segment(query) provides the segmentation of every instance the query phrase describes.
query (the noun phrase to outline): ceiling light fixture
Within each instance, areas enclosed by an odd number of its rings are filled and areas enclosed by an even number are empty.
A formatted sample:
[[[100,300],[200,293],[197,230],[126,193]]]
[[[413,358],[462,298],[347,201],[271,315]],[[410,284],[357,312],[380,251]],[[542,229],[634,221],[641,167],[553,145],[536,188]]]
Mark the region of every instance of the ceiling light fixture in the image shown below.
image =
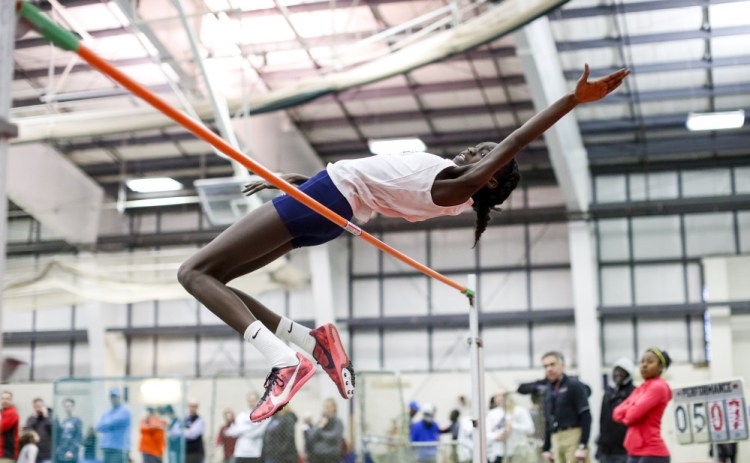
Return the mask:
[[[150,178],[132,179],[126,181],[126,184],[130,190],[140,193],[148,193],[179,190],[183,188],[182,184],[171,178],[167,177],[154,177]]]
[[[423,151],[426,149],[426,145],[418,138],[405,138],[403,139],[372,139],[368,141],[369,149],[372,154],[396,154],[411,151]]]
[[[694,131],[721,130],[738,128],[743,126],[745,118],[745,114],[744,110],[707,113],[689,113],[686,125],[689,130]]]

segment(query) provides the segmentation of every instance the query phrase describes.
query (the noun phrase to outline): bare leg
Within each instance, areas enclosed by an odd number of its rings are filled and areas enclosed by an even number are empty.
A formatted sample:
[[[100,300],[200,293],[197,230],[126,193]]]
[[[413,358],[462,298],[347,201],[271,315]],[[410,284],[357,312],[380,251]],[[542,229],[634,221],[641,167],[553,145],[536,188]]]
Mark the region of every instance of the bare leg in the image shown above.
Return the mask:
[[[212,241],[183,263],[178,272],[178,280],[190,293],[216,315],[240,334],[255,320],[253,313],[257,310],[265,316],[270,310],[251,298],[255,303],[251,308],[231,289],[226,286],[227,278],[239,276],[238,269],[254,270],[272,261],[291,249],[291,236],[272,203],[265,203],[231,226]]]
[[[229,287],[240,298],[250,311],[252,315],[262,322],[270,331],[275,333],[280,320],[280,316],[270,310],[265,306],[251,296],[235,288]],[[234,269],[221,279],[222,281],[229,282],[240,276],[250,273],[266,265],[289,252],[293,249],[292,243],[288,242],[262,258],[252,262],[248,265],[243,265]]]

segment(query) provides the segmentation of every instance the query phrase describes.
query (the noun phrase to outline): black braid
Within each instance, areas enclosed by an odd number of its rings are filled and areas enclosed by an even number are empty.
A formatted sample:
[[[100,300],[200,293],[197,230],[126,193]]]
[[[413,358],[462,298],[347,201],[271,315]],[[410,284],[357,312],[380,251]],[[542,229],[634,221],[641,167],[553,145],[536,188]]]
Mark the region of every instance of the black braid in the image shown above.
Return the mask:
[[[517,163],[514,158],[509,164],[505,166],[496,178],[499,185],[495,188],[484,187],[472,196],[474,202],[472,207],[476,212],[477,216],[476,223],[474,248],[476,246],[481,236],[486,229],[490,218],[490,212],[493,210],[500,211],[496,207],[503,203],[509,196],[519,183],[521,177]]]

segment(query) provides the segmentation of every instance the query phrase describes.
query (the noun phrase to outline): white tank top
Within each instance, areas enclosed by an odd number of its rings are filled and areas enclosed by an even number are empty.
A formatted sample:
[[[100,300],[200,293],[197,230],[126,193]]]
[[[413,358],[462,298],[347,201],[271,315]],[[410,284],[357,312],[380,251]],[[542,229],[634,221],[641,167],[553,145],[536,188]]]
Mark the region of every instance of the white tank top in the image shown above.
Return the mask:
[[[472,198],[460,205],[445,207],[434,204],[431,194],[431,189],[437,175],[443,170],[455,164],[450,160],[425,152],[409,152],[400,154],[378,155],[366,158],[339,161],[327,164],[327,171],[334,184],[348,201],[355,217],[362,224],[371,219],[376,212],[391,217],[401,217],[412,222],[420,221],[439,216],[454,216],[470,208],[473,203]]]

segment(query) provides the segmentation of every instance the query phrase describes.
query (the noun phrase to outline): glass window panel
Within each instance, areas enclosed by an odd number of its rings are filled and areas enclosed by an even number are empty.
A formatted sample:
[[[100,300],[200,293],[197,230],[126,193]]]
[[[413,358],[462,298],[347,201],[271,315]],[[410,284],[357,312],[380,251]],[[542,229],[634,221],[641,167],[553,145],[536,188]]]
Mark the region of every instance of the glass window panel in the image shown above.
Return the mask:
[[[534,187],[528,189],[528,207],[531,208],[545,207],[564,206],[564,196],[560,188],[556,186],[551,186],[549,187]]]
[[[721,168],[723,169],[717,169],[693,171],[682,171],[682,189],[683,197],[722,196],[731,194],[731,178],[729,169]]]
[[[573,307],[573,299],[571,275],[570,270],[539,270],[531,272],[531,282],[532,290],[531,303],[532,309],[561,309]]]
[[[602,305],[607,306],[626,306],[632,304],[632,285],[630,268],[626,266],[619,266],[617,267],[605,267],[601,268],[601,297]]]
[[[94,307],[94,310],[98,310],[102,312],[102,322],[108,327],[125,327],[127,324],[127,304],[92,303]],[[196,303],[192,300],[193,305]],[[176,313],[174,316],[178,316]]]
[[[70,371],[69,344],[65,343],[45,344],[36,344],[34,359],[34,381],[51,381],[63,377],[68,377]],[[4,355],[8,355],[4,348]]]
[[[386,278],[383,283],[384,287],[384,315],[389,316],[416,315],[427,315],[427,277],[410,277],[408,278]]]
[[[489,369],[514,368],[523,368],[536,367],[537,362],[533,361],[529,358],[529,330],[527,325],[518,325],[516,326],[506,326],[500,327],[496,326],[483,328],[482,333],[482,338],[484,345],[484,361],[485,367]]]
[[[381,370],[380,359],[380,349],[381,339],[378,331],[367,331],[357,330],[353,336],[353,349],[352,358],[356,360],[356,368],[363,371],[370,370]]]
[[[437,281],[433,281],[431,285],[432,297],[432,314],[446,314],[465,313],[468,308],[467,298],[457,290],[449,286]],[[456,275],[446,274],[446,276],[461,284],[466,285],[467,281],[466,275]]]
[[[634,340],[633,335],[634,334],[632,320],[611,319],[603,321],[603,337],[602,341],[604,348],[604,360],[605,365],[612,365],[621,358],[627,358],[635,362],[633,348],[633,344]]]
[[[88,377],[92,376],[90,364],[90,353],[88,344],[84,343],[76,343],[74,350],[74,377]]]
[[[429,232],[431,241],[431,267],[437,270],[472,269],[475,267],[475,251],[472,247],[474,242],[474,233],[473,229],[458,229],[454,230],[447,230],[433,231]],[[483,234],[482,241],[485,237]]]
[[[2,317],[2,328],[4,332],[25,331],[31,331],[33,326],[33,311],[18,311],[0,310],[0,313]]]
[[[391,331],[385,333],[383,338],[384,346],[384,369],[398,371],[424,371],[428,370],[428,349],[429,345],[427,331]]]
[[[149,327],[154,326],[155,320],[155,311],[156,301],[144,301],[142,302],[136,302],[131,304],[132,315],[131,320],[132,325],[136,327]]]
[[[750,193],[750,167],[739,167],[735,169],[735,186],[737,194],[745,194]]]
[[[684,363],[688,361],[688,352],[687,333],[688,327],[684,318],[672,318],[668,319],[639,319],[637,325],[638,352],[640,356],[648,347],[657,347],[668,352],[673,362],[678,363]]]
[[[161,232],[166,232],[186,230],[190,230],[190,231],[199,229],[199,224],[200,214],[193,212],[162,212],[160,219]]]
[[[681,264],[675,264],[671,265],[641,265],[635,267],[635,283],[636,305],[681,303],[685,302],[683,270]]]
[[[563,263],[569,263],[570,257],[568,235],[568,226],[564,223],[554,224],[533,225],[529,226],[530,240],[530,255],[532,264]]]
[[[623,175],[603,175],[595,177],[596,202],[599,203],[622,202],[627,200],[626,191],[626,177]]]
[[[577,363],[576,350],[576,339],[574,326],[571,322],[570,324],[535,324],[532,328],[532,332],[534,359],[535,365],[539,365],[541,370],[541,357],[546,353],[552,351],[557,351],[562,353],[568,367],[575,367]],[[597,350],[600,347],[596,346]]]
[[[691,322],[692,350],[692,357],[693,363],[702,363],[706,361],[705,350],[705,331],[704,318],[700,315],[695,317],[691,317]]]
[[[70,306],[63,306],[65,307],[47,308],[36,310],[36,330],[41,331],[46,331],[71,330],[72,320],[71,316],[72,310]]]
[[[192,299],[187,299],[183,300],[164,300],[160,301],[159,306],[158,317],[160,326],[164,326],[187,325],[192,326],[198,324],[198,309],[199,305],[197,301]]]
[[[147,337],[135,337],[131,338],[130,349],[130,374],[133,376],[152,376],[155,362],[154,355],[156,355],[154,348],[154,341],[152,336]]]
[[[702,283],[701,268],[699,264],[695,263],[689,263],[687,266],[688,298],[688,303],[697,303],[702,302],[702,296],[703,292]]]
[[[680,232],[680,222],[678,216],[665,216],[661,217],[641,217],[632,219],[634,255],[634,259],[652,259],[661,258],[678,257],[682,255]]]
[[[737,212],[738,221],[738,225],[740,236],[740,248],[742,253],[750,253],[750,212]]]
[[[528,309],[527,292],[527,279],[526,272],[494,272],[490,273],[483,273],[479,275],[480,285],[478,295],[481,300],[481,310],[484,312],[490,312],[524,310]]]
[[[197,374],[196,367],[196,342],[194,338],[184,339],[160,338],[158,343],[157,360],[157,371],[159,376],[177,375],[180,376],[192,376]]]
[[[433,370],[442,371],[468,371],[470,368],[469,346],[466,339],[469,337],[467,330],[457,329],[434,329],[432,335]],[[485,349],[485,364],[487,356],[487,349]]]
[[[35,222],[30,219],[12,219],[7,222],[7,242],[12,243],[24,243],[33,241],[35,236]]]
[[[229,375],[233,375],[239,368],[239,351],[241,346],[239,337],[230,337],[226,338],[201,338],[200,349],[201,376],[214,376],[218,374]]]
[[[524,265],[526,263],[525,252],[526,247],[525,242],[524,226],[508,226],[490,227],[485,231],[479,244],[479,252],[480,266],[484,268],[491,267]]]
[[[722,254],[734,254],[735,250],[735,241],[733,217],[732,213],[713,213],[711,214],[693,214],[685,216],[685,228],[687,251],[688,256],[702,256]]]
[[[378,256],[380,252],[378,249],[361,239],[347,238],[352,241],[352,268],[353,274],[372,274],[378,272]]]
[[[598,220],[597,223],[599,239],[599,257],[601,261],[616,261],[627,260],[629,257],[629,252],[628,223],[626,219],[609,219],[605,220]]]
[[[388,233],[384,234],[383,241],[401,252],[418,261],[424,263],[426,260],[426,230],[419,232],[408,232]],[[396,259],[389,255],[384,255],[383,260],[383,267],[385,272],[413,272],[414,268]]]
[[[673,199],[678,197],[678,176],[676,172],[658,172],[660,173],[638,174],[630,174],[630,190],[631,200],[635,201],[639,201],[661,199]]]
[[[352,289],[353,295],[352,301],[354,317],[375,317],[380,316],[380,292],[379,281],[374,279],[368,279],[366,280],[354,280]]]
[[[314,299],[311,285],[308,285],[303,288],[289,292],[289,318],[296,319],[314,319]],[[280,305],[280,309],[284,308]]]

